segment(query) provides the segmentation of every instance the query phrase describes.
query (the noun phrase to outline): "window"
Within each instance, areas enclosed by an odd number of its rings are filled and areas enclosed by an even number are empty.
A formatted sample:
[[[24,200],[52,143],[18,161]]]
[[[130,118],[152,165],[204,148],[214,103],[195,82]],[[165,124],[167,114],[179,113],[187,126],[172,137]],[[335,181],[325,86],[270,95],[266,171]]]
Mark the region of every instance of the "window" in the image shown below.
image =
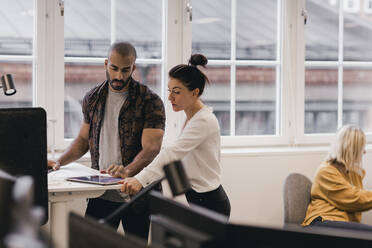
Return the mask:
[[[193,1],[193,9],[194,13],[192,25],[192,53],[203,53],[209,60],[205,73],[209,77],[211,84],[206,90],[203,100],[208,105],[212,106],[220,124],[222,136],[280,135],[281,118],[279,114],[280,110],[280,83],[281,55],[280,48],[281,26],[280,1],[274,0],[249,1],[243,0],[204,0],[202,1]]]
[[[360,9],[360,0],[343,0],[343,7],[345,12],[355,13],[359,11]]]
[[[360,126],[367,132],[371,132],[372,121],[370,117],[372,112],[372,100],[368,97],[372,92],[372,48],[371,42],[372,36],[372,19],[362,15],[349,14],[345,4],[349,7],[353,4],[359,6],[359,1],[344,1],[343,10],[339,3],[330,8],[320,1],[314,0],[308,0],[305,5],[311,19],[305,26],[306,53],[305,74],[305,134],[334,133],[338,127],[347,124],[356,124]]]
[[[34,97],[33,70],[34,60],[33,56],[34,44],[34,6],[33,1],[25,0],[21,0],[14,2],[0,1],[0,71],[0,75],[6,74],[12,74],[17,92],[15,95],[5,97],[3,93],[0,93],[0,107],[27,107],[33,105]]]
[[[370,14],[372,13],[372,0],[364,0],[364,9],[365,13]]]
[[[133,75],[135,79],[147,85],[160,96],[164,95],[163,76],[164,65],[163,46],[163,0],[143,0],[139,1],[127,0],[89,0],[65,0],[65,7],[64,27],[65,63],[64,138],[75,138],[82,122],[82,114],[81,107],[82,99],[89,89],[102,82],[106,79],[104,67],[104,61],[107,57],[108,48],[112,42],[123,40],[131,42],[136,48],[138,57],[136,62],[137,68]]]
[[[369,98],[372,92],[372,21],[367,9],[371,7],[372,1],[272,0],[251,1],[243,0],[171,0],[64,0],[19,0],[0,4],[1,15],[0,40],[0,73],[13,73],[18,93],[10,97],[0,96],[0,107],[42,106],[47,110],[48,118],[56,119],[54,131],[48,130],[48,141],[55,140],[58,148],[65,148],[78,133],[82,120],[81,103],[84,95],[89,89],[105,80],[104,62],[109,45],[115,41],[126,40],[132,42],[138,51],[137,69],[132,77],[146,84],[166,101],[167,70],[176,64],[186,62],[191,53],[202,53],[210,60],[205,71],[211,82],[201,100],[213,107],[220,125],[223,146],[255,146],[327,143],[329,135],[334,133],[339,126],[349,123],[359,124],[366,132],[372,132],[372,102]],[[181,118],[169,108],[167,114],[167,127],[177,129]],[[192,22],[184,19],[189,17],[185,9],[187,3],[192,4],[193,15]],[[301,22],[306,14],[308,18],[306,26]],[[61,12],[60,3],[64,3],[64,13]],[[360,11],[361,5],[366,11]]]

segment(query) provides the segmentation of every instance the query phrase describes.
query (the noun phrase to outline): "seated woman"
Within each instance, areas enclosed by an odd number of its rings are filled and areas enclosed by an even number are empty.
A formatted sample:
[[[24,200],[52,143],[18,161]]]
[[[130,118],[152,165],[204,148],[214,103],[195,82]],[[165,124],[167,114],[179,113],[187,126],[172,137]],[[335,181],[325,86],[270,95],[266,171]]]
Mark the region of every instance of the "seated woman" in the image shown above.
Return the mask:
[[[168,86],[169,96],[168,98],[172,105],[174,111],[184,111],[186,115],[186,120],[184,124],[182,132],[173,145],[162,150],[152,162],[133,178],[126,178],[123,184],[122,191],[128,194],[135,194],[147,185],[163,176],[163,166],[169,163],[177,160],[181,160],[191,184],[192,190],[185,194],[188,201],[223,214],[229,216],[230,214],[230,202],[221,184],[220,147],[220,130],[218,122],[210,107],[205,106],[200,99],[204,89],[205,83],[209,82],[207,77],[197,66],[205,66],[208,60],[202,55],[196,54],[191,56],[190,60],[188,65],[181,64],[174,67],[169,71],[169,81]],[[106,171],[112,175],[117,176],[122,168],[111,167]]]
[[[322,226],[346,228],[365,230],[372,231],[372,226],[361,224],[361,212],[372,208],[372,191],[363,190],[362,180],[365,175],[365,171],[362,167],[362,157],[365,152],[366,137],[362,130],[358,127],[349,125],[343,127],[337,132],[335,142],[332,147],[325,162],[319,166],[311,191],[311,201],[308,207],[305,219],[302,226]]]

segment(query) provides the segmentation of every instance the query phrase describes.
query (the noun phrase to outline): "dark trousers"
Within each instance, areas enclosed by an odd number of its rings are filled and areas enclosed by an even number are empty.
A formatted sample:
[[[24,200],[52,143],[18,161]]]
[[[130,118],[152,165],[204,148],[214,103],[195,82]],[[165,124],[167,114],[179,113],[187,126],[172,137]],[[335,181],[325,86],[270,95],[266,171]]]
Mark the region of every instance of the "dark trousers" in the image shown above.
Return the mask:
[[[199,193],[193,190],[188,191],[185,195],[188,202],[194,204],[204,207],[208,209],[230,217],[231,208],[229,199],[227,195],[222,186],[221,184],[217,189],[212,191],[203,193]]]
[[[356,222],[335,221],[324,220],[324,222],[320,216],[319,216],[311,222],[310,226],[316,226],[329,227],[336,228],[349,229],[365,231],[372,231],[372,226],[370,225],[360,223]]]
[[[124,231],[138,236],[146,240],[146,242],[148,238],[149,226],[149,212],[147,207],[143,207],[138,208],[134,208],[130,207],[124,212],[122,216],[115,218],[107,223],[116,229],[117,229],[121,220]],[[106,217],[109,215],[122,205],[124,203],[120,203],[108,201],[98,198],[92,198],[88,200],[88,205],[86,211],[85,216],[89,216],[97,219],[101,219]]]

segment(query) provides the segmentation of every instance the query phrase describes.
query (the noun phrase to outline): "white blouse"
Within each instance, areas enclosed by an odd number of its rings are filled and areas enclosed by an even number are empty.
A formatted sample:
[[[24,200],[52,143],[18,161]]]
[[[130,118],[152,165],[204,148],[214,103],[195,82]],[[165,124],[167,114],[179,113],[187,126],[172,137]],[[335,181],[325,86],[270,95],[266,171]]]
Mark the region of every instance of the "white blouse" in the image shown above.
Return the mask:
[[[217,120],[210,107],[204,106],[190,119],[184,128],[179,137],[174,144],[161,150],[157,157],[146,167],[139,173],[135,177],[144,187],[156,180],[160,179],[164,175],[163,166],[169,163],[180,159],[190,182],[192,188],[198,192],[206,192],[214,190],[220,185],[221,172],[220,161],[220,128]]]

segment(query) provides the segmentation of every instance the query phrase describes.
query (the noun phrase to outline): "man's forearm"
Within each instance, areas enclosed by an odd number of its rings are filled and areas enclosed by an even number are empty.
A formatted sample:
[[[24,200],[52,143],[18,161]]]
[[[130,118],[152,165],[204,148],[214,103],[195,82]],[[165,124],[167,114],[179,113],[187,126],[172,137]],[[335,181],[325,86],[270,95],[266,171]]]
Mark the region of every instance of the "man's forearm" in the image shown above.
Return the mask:
[[[151,163],[157,155],[159,153],[160,149],[154,149],[150,150],[141,150],[132,162],[125,167],[126,171],[126,174],[130,177],[134,176],[138,173],[145,167]]]
[[[65,165],[74,161],[80,158],[89,150],[89,146],[88,141],[80,137],[77,137],[73,142],[61,156],[58,160],[58,161],[60,164],[61,165]]]

